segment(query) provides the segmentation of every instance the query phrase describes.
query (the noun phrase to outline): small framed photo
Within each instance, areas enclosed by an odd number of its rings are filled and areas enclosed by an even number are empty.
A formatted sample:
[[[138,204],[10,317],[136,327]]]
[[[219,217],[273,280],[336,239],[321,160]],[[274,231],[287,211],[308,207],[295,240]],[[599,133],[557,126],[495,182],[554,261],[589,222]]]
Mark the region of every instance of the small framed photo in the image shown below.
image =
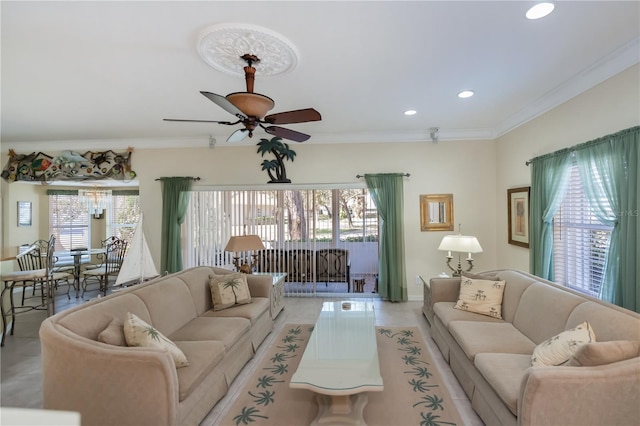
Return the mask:
[[[508,189],[508,243],[522,247],[529,248],[529,211],[530,187],[520,187],[516,188]]]
[[[32,226],[32,203],[25,201],[18,201],[17,206],[18,227],[25,227]]]

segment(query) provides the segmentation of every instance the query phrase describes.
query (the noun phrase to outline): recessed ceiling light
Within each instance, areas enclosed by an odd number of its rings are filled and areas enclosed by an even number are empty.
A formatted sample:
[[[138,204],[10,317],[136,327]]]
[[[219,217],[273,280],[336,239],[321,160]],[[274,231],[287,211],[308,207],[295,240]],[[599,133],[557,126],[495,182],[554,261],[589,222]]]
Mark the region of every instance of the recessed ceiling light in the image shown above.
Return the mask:
[[[468,98],[473,96],[474,95],[474,91],[470,90],[465,90],[460,92],[459,92],[457,96],[460,98]]]
[[[413,115],[414,115],[418,112],[415,110],[406,110],[405,112],[404,110],[404,115],[410,116]]]
[[[526,13],[526,18],[532,20],[539,19],[544,17],[548,15],[553,11],[555,7],[554,3],[550,2],[541,2],[531,7]]]

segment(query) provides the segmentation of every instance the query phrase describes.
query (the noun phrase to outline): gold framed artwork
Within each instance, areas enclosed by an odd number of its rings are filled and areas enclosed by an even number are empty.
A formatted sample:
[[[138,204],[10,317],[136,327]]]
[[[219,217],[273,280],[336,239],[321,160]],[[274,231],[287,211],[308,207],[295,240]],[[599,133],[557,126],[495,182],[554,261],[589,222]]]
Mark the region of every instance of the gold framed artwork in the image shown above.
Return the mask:
[[[454,229],[453,220],[453,194],[431,194],[427,195],[420,195],[420,215],[421,231],[451,231]]]
[[[508,189],[508,243],[522,247],[529,248],[529,211],[530,187],[521,187]]]

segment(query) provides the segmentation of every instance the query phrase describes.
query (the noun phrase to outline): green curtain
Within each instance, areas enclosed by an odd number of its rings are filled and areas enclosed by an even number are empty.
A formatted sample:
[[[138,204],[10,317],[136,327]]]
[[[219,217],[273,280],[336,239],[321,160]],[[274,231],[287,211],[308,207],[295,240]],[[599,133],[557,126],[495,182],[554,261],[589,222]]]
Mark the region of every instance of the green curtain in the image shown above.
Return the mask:
[[[388,174],[365,174],[366,183],[376,206],[382,222],[380,228],[380,255],[379,262],[378,291],[382,298],[394,302],[407,301],[407,292],[405,272],[403,212],[403,174],[395,173]]]
[[[177,272],[182,270],[181,232],[181,226],[184,221],[189,199],[189,191],[191,190],[193,178],[189,177],[169,177],[167,178],[161,178],[162,190],[162,219],[161,242],[161,271],[170,273]]]
[[[567,189],[570,172],[571,152],[567,149],[551,154],[535,158],[532,162],[530,204],[530,270],[534,275],[553,281],[553,217],[560,205]]]
[[[640,276],[640,263],[638,259],[638,244],[640,237],[638,226],[638,198],[640,198],[640,184],[638,170],[640,163],[640,127],[635,127],[577,146],[575,151],[576,159],[586,196],[596,216],[602,223],[613,227],[605,269],[605,274],[601,288],[600,298],[628,309],[636,311],[640,310],[640,293],[638,289],[638,280]]]

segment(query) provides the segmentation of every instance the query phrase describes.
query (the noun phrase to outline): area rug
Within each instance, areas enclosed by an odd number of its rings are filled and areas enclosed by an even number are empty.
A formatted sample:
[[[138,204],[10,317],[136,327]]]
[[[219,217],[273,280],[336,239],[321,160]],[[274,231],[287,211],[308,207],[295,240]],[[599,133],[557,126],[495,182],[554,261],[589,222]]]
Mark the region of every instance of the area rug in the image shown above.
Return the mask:
[[[383,392],[368,392],[368,405],[364,408],[364,418],[368,425],[400,426],[409,425],[463,425],[462,421],[453,401],[436,368],[417,327],[376,327],[379,359],[384,386]],[[296,370],[313,329],[313,325],[286,324],[279,334],[227,412],[222,417],[221,425],[272,425],[276,426],[309,425],[317,415],[318,409],[314,392],[289,388],[289,381]]]

